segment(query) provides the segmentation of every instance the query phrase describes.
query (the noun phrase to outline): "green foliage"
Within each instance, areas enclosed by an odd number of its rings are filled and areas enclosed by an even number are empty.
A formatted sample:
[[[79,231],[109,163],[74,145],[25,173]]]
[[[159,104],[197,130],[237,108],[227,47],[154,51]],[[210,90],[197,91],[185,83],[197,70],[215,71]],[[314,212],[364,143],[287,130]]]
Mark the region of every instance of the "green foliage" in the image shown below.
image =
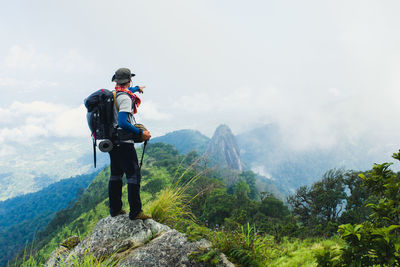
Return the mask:
[[[330,267],[337,267],[342,266],[340,260],[341,254],[342,256],[342,251],[339,246],[333,246],[335,247],[324,245],[321,248],[316,250],[314,254],[319,266]]]
[[[261,213],[262,213],[268,217],[283,219],[290,215],[290,212],[288,208],[283,202],[276,198],[271,194],[264,192],[261,195],[261,200],[259,209]]]
[[[111,256],[106,258],[107,259],[98,259],[91,254],[90,251],[85,251],[84,257],[80,258],[75,257],[70,260],[72,261],[67,263],[65,262],[61,262],[60,267],[112,267],[117,266],[120,261],[121,260],[117,258],[112,255]]]
[[[373,199],[379,199],[379,201],[368,204],[372,211],[367,220],[359,224],[345,224],[340,226],[338,231],[346,244],[340,257],[340,263],[343,266],[370,266],[374,265],[395,266],[400,265],[400,256],[399,252],[400,248],[399,222],[400,202],[400,179],[399,175],[390,170],[391,163],[374,164],[373,169],[366,175],[360,174],[364,186],[373,195]],[[393,158],[400,160],[400,154],[394,153]]]
[[[112,267],[117,266],[121,259],[116,258],[112,255],[105,259],[98,259],[93,256],[89,251],[86,251],[84,256],[81,258],[73,257],[69,263],[62,260],[59,265],[61,267]],[[43,266],[40,261],[37,260],[31,255],[27,256],[24,256],[23,260],[19,264],[16,263],[12,266],[27,267],[32,267]]]
[[[174,172],[172,171],[179,165],[179,161],[180,159],[178,151],[171,145],[166,144],[162,143],[157,143],[153,144],[149,143],[146,149],[146,153],[149,158],[150,156],[150,159],[145,163],[158,167],[164,167],[168,168],[170,172]]]
[[[302,224],[305,236],[334,235],[339,223],[349,223],[360,222],[366,218],[368,210],[365,206],[368,196],[369,191],[360,187],[361,179],[357,177],[358,173],[350,171],[346,172],[342,170],[337,170],[333,169],[325,173],[323,179],[313,184],[310,188],[303,186],[298,189],[295,194],[288,198],[288,202],[291,206],[295,214]],[[346,190],[351,193],[346,194]]]
[[[293,235],[297,230],[297,223],[291,215],[288,207],[284,205],[282,201],[277,199],[271,194],[265,193],[261,194],[261,201],[255,201],[249,198],[247,194],[249,187],[243,180],[237,184],[237,189],[235,195],[228,194],[226,189],[220,181],[201,176],[188,191],[193,196],[198,195],[191,203],[191,208],[193,212],[200,221],[211,227],[220,226],[224,226],[225,228],[234,230],[242,225],[249,223],[256,225],[260,232],[267,232],[274,235],[278,240],[284,235]]]
[[[192,221],[185,220],[181,220],[177,223],[179,224],[174,225],[174,228],[183,232],[187,234],[188,238],[188,240],[193,241],[197,241],[203,238],[207,238],[210,232],[210,229],[204,226],[202,226]]]
[[[247,197],[249,192],[250,192],[250,189],[248,185],[245,181],[240,181],[235,185],[234,192],[235,196],[243,198]]]
[[[153,195],[158,192],[165,188],[167,181],[164,179],[160,177],[157,177],[151,180],[142,187],[143,189],[143,190],[147,191]]]
[[[210,225],[222,225],[225,219],[231,216],[233,208],[234,199],[231,195],[227,194],[225,188],[218,188],[213,190],[208,194],[206,199],[203,200],[201,212],[196,213],[200,215],[199,218],[203,221]]]
[[[372,203],[376,201],[367,188],[363,186],[363,181],[359,175],[363,173],[349,171],[351,172],[346,172],[344,182],[345,186],[350,193],[346,198],[346,209],[341,215],[338,222],[343,224],[350,223],[360,223],[366,220],[371,212],[371,209],[365,204],[368,202]]]
[[[202,249],[202,250],[194,252],[190,254],[189,253],[189,258],[201,263],[206,264],[206,266],[216,266],[220,261],[219,254],[221,253],[217,250],[213,249]]]
[[[39,262],[36,261],[34,257],[30,256],[29,258],[25,259],[24,260],[20,265],[17,266],[24,267],[35,267],[40,266]]]
[[[193,217],[189,207],[186,203],[186,196],[181,188],[168,187],[162,191],[159,195],[157,199],[152,202],[147,209],[147,212],[149,212],[155,220],[165,224],[177,222],[181,217]]]
[[[191,177],[185,184],[181,184],[181,180],[190,169],[189,166],[181,175],[178,179],[173,185],[168,187],[159,193],[158,198],[150,203],[147,210],[151,213],[154,219],[162,223],[168,223],[172,224],[177,222],[180,218],[190,219],[194,219],[194,215],[191,211],[189,204],[191,200],[197,196],[195,196],[190,199],[186,192],[189,186],[196,180],[198,176]]]
[[[239,230],[231,231],[227,231],[223,229],[212,232],[209,236],[214,246],[236,262],[244,266],[264,266],[270,256],[270,250],[274,245],[274,241],[272,236],[263,236],[259,234],[254,226],[248,224],[244,227],[242,226]]]
[[[255,185],[256,179],[256,175],[254,172],[250,171],[243,171],[239,176],[239,178],[243,179],[248,186],[249,190],[248,190],[247,194],[250,199],[255,200],[258,198],[258,193]]]

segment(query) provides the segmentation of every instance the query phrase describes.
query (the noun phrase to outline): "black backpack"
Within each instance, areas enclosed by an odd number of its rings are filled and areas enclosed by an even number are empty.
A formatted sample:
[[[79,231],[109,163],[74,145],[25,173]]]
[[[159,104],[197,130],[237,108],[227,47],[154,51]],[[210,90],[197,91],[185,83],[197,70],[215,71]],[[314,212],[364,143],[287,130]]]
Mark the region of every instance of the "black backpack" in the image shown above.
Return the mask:
[[[88,125],[90,129],[93,141],[94,159],[94,165],[96,168],[96,150],[97,140],[102,140],[101,144],[99,144],[100,151],[106,151],[108,146],[112,148],[112,142],[117,138],[117,134],[116,130],[113,126],[113,119],[114,97],[113,92],[106,89],[101,89],[96,91],[89,96],[83,101],[87,109],[87,119]],[[106,146],[105,148],[102,146]]]
[[[144,141],[141,138],[136,136],[121,129],[119,130],[113,126],[114,104],[118,111],[118,108],[115,102],[118,94],[114,91],[110,91],[106,89],[100,89],[93,93],[84,100],[84,104],[87,109],[87,121],[90,129],[93,142],[94,166],[96,169],[96,152],[97,140],[101,140],[98,145],[101,152],[108,152],[112,150],[114,142],[121,140],[134,140],[135,143],[140,143]],[[147,141],[145,141],[139,168],[142,166],[144,153],[146,147]],[[142,129],[143,130],[148,130],[141,124],[135,124],[134,126]]]

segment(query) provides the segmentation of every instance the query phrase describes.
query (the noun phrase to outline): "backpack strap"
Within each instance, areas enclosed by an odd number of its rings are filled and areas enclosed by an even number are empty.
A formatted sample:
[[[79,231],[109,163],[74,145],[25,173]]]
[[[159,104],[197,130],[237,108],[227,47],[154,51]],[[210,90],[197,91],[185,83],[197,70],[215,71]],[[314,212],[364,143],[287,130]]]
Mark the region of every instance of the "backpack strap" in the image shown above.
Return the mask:
[[[114,90],[112,93],[113,93],[114,104],[116,108],[117,112],[119,112],[119,108],[117,104],[117,98],[119,95],[124,94],[128,95],[128,94],[124,92],[120,92],[116,93],[118,92]],[[132,105],[134,105],[133,99],[132,101]],[[136,124],[136,121],[135,122]]]
[[[118,107],[116,98],[117,96],[117,92],[115,91],[113,91],[113,97],[115,106],[117,110],[118,113],[119,111],[119,107]]]

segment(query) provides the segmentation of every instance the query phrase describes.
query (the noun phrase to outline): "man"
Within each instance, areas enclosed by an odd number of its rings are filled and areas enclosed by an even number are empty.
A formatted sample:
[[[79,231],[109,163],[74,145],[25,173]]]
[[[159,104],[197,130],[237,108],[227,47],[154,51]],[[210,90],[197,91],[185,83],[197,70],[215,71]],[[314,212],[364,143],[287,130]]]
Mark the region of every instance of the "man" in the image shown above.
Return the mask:
[[[152,217],[142,212],[142,206],[140,196],[140,188],[141,174],[138,164],[138,160],[133,140],[120,140],[109,153],[110,157],[111,173],[109,183],[109,192],[110,214],[112,217],[126,213],[122,208],[122,177],[124,173],[126,174],[128,191],[128,200],[130,208],[129,217],[131,220],[140,219],[148,219]],[[140,103],[140,99],[133,93],[138,92],[143,93],[144,86],[131,87],[132,77],[135,76],[128,68],[121,68],[117,70],[111,80],[116,83],[116,104],[114,107],[114,127],[118,127],[135,135],[140,135],[143,141],[149,140],[151,136],[149,131],[143,131],[134,126],[134,116]]]

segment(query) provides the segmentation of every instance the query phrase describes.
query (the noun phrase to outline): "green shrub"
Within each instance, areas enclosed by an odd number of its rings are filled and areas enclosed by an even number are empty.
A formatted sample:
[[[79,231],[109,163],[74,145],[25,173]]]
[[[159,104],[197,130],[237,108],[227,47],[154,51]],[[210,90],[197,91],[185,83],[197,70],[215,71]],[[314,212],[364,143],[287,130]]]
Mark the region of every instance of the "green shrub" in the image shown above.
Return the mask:
[[[189,258],[198,262],[207,264],[207,266],[215,266],[220,262],[220,258],[219,257],[220,253],[218,250],[212,249],[202,249],[204,250],[197,251],[190,254],[189,253]]]
[[[244,228],[243,226],[238,230],[234,231],[218,230],[210,232],[209,237],[215,247],[232,259],[235,262],[245,266],[264,266],[264,265],[270,257],[275,245],[273,237],[268,235],[264,236],[259,235],[254,227],[247,224]]]
[[[360,224],[346,224],[339,226],[339,232],[343,240],[347,243],[340,257],[341,264],[344,266],[370,266],[374,265],[393,266],[400,266],[400,229],[399,219],[400,215],[400,179],[399,175],[390,170],[391,163],[374,164],[372,171],[365,175],[359,174],[363,181],[363,186],[367,188],[372,194],[372,199],[380,200],[368,204],[372,211],[367,221]],[[400,161],[400,153],[394,153],[392,157]]]

